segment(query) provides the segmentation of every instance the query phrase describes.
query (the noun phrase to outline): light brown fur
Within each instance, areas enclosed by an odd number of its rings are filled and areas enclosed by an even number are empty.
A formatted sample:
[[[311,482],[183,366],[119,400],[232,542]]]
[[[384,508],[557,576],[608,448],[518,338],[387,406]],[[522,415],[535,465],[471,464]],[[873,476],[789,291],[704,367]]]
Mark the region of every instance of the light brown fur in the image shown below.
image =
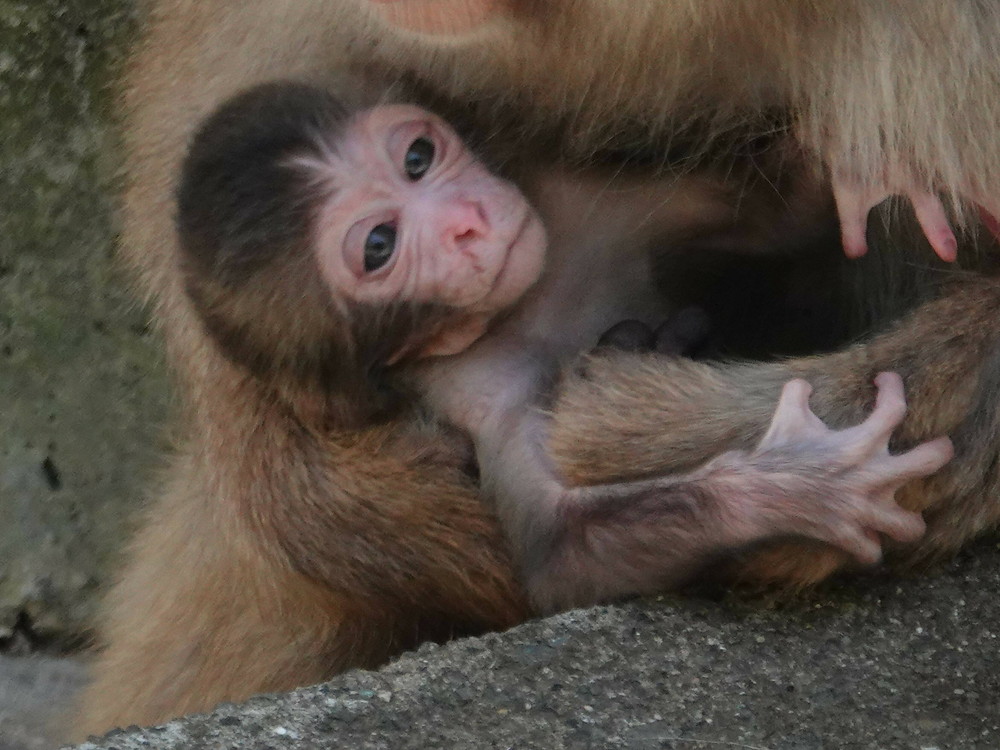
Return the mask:
[[[581,158],[628,137],[643,144],[668,141],[694,123],[703,142],[741,126],[763,112],[783,111],[803,144],[827,167],[873,182],[898,169],[920,186],[943,191],[955,199],[975,197],[997,209],[996,186],[1000,181],[1000,144],[990,134],[1000,119],[1000,102],[994,94],[1000,86],[1000,8],[984,3],[848,0],[833,8],[821,0],[761,3],[750,0],[636,0],[623,13],[620,5],[599,0],[569,0],[551,3],[510,0],[492,21],[464,35],[438,37],[403,33],[384,35],[374,54],[393,68],[413,69],[456,98],[484,97],[496,112],[512,108],[526,132],[560,123],[561,146]]]
[[[659,357],[624,355],[592,358],[582,373],[566,379],[554,408],[550,448],[570,480],[580,485],[690,470],[718,450],[753,447],[768,426],[774,401],[788,378],[802,377],[814,386],[811,408],[829,425],[843,427],[854,423],[869,410],[874,393],[871,377],[885,369],[898,371],[904,379],[911,408],[891,444],[900,451],[936,435],[949,434],[956,448],[955,459],[935,475],[909,484],[896,495],[901,507],[923,511],[929,528],[921,541],[904,547],[889,547],[888,562],[904,567],[953,553],[966,541],[1000,524],[1000,478],[993,469],[1000,446],[1000,341],[995,324],[1000,317],[1000,286],[992,279],[965,280],[957,292],[921,307],[881,335],[837,353],[782,362],[712,365]],[[755,552],[733,573],[740,579],[797,586],[815,583],[847,563],[843,553],[811,544],[782,545]]]
[[[446,96],[483,102],[474,115],[512,129],[524,144],[557,142],[561,158],[584,162],[605,151],[645,150],[659,158],[679,139],[691,154],[712,151],[712,136],[764,128],[775,109],[822,164],[871,181],[900,168],[916,183],[996,208],[992,190],[1000,183],[1000,140],[991,136],[999,118],[1000,10],[986,4],[902,2],[786,3],[638,0],[627,6],[593,0],[558,3],[511,0],[506,5],[526,12],[527,27],[502,19],[462,40],[389,33],[361,2],[322,0],[157,0],[126,80],[128,178],[123,253],[154,306],[183,396],[184,441],[133,548],[132,561],[108,601],[102,631],[107,648],[99,658],[76,730],[82,733],[159,720],[249,695],[314,682],[351,666],[371,666],[424,637],[510,625],[528,615],[496,525],[462,470],[452,437],[399,423],[349,438],[329,433],[323,394],[266,390],[231,365],[204,335],[182,290],[172,223],[172,195],[185,144],[197,122],[236,90],[275,77],[324,83],[355,65],[413,73]],[[801,363],[713,368],[648,359],[594,360],[588,378],[572,381],[556,411],[554,446],[569,475],[579,481],[686,466],[760,434],[772,412],[778,383],[797,373],[814,379],[816,412],[823,418],[856,419],[871,393],[870,376],[878,368],[902,369],[914,409],[902,442],[967,428],[955,465],[939,478],[917,484],[905,502],[927,506],[931,530],[918,552],[948,551],[997,520],[983,491],[994,486],[982,473],[996,435],[991,423],[979,453],[971,404],[992,404],[988,366],[996,293],[985,284],[983,292],[953,298],[952,329],[931,328],[952,377],[941,389],[921,319],[870,346]],[[814,579],[834,564],[813,562],[811,552],[758,561],[754,576]],[[665,397],[689,392],[692,406]]]

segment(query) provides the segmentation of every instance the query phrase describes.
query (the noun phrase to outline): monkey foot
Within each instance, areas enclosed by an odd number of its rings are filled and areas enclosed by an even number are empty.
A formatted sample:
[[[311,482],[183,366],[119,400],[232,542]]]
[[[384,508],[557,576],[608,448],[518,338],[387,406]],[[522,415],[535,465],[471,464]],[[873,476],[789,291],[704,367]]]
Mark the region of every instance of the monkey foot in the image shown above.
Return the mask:
[[[596,348],[636,352],[654,352],[670,356],[704,360],[711,349],[711,323],[707,312],[700,307],[690,306],[678,311],[655,329],[638,320],[624,320],[611,327],[600,337]]]
[[[833,177],[833,191],[840,222],[844,252],[850,258],[862,257],[867,251],[866,232],[868,213],[875,207],[893,194],[901,194],[910,200],[919,224],[933,249],[942,260],[952,263],[957,257],[957,241],[940,198],[933,193],[905,188],[895,192],[883,185],[865,187],[853,179]]]
[[[906,413],[902,380],[898,374],[885,372],[874,378],[878,391],[874,410],[862,424],[839,431],[829,429],[811,410],[808,403],[811,387],[804,380],[793,380],[786,384],[770,426],[750,460],[771,460],[788,467],[787,483],[783,487],[792,501],[801,506],[793,519],[789,531],[836,545],[866,564],[876,563],[881,557],[880,533],[902,542],[917,541],[924,532],[924,522],[919,514],[901,509],[894,501],[895,490],[907,482],[934,473],[950,460],[953,452],[950,440],[942,438],[922,444],[902,454],[889,455],[888,440]],[[793,478],[800,468],[810,467],[808,477]]]

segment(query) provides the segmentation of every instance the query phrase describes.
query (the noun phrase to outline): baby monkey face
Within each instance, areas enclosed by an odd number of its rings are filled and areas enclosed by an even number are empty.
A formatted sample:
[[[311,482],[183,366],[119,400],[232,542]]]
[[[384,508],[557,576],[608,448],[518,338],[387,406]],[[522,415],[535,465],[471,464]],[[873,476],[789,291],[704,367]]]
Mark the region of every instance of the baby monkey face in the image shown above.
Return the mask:
[[[319,167],[331,193],[319,211],[315,246],[323,278],[335,293],[360,302],[383,303],[406,301],[445,304],[474,315],[492,315],[515,303],[540,276],[545,254],[545,233],[538,216],[519,189],[488,171],[473,155],[450,126],[430,112],[412,105],[381,105],[362,111],[348,125],[338,143],[323,149]]]

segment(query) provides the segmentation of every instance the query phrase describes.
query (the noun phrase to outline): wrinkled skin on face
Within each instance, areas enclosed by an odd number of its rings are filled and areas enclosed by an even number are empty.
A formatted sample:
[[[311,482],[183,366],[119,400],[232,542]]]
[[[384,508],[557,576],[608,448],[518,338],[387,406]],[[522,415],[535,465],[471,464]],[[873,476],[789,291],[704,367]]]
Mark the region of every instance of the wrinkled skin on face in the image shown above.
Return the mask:
[[[545,253],[545,233],[539,218],[519,188],[487,171],[446,123],[426,110],[410,105],[382,105],[361,112],[348,125],[336,144],[321,149],[321,159],[309,163],[330,193],[317,218],[314,246],[321,274],[336,298],[376,304],[406,301],[447,305],[460,311],[453,325],[424,349],[424,356],[456,353],[483,334],[490,319],[519,300],[541,275]]]

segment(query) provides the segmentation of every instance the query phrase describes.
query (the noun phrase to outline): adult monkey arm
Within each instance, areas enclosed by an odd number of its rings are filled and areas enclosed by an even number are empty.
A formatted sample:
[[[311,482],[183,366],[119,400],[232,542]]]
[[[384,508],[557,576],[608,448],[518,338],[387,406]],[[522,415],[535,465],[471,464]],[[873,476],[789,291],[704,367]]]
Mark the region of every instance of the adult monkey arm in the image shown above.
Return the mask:
[[[782,2],[642,0],[623,6],[598,0],[545,3],[510,0],[368,0],[391,25],[420,31],[402,46],[395,40],[380,53],[393,64],[411,68],[455,97],[473,93],[523,105],[526,113],[550,124],[564,120],[563,147],[578,155],[636,135],[628,131],[639,123],[645,143],[670,139],[693,125],[703,141],[740,126],[744,120],[779,110],[786,114],[800,143],[829,171],[837,199],[846,250],[851,257],[864,254],[867,211],[893,193],[907,195],[933,248],[944,258],[953,260],[957,246],[938,193],[959,209],[968,202],[980,206],[995,232],[1000,206],[1000,146],[986,137],[1000,120],[1000,49],[1000,7],[987,3],[849,0],[832,7],[824,2]],[[451,77],[440,72],[455,68],[477,72]],[[536,70],[553,72],[538,82]]]
[[[241,409],[226,401],[190,428],[192,433],[133,545],[132,560],[106,604],[101,634],[109,647],[96,663],[93,682],[86,690],[75,730],[82,734],[134,723],[147,724],[269,690],[279,690],[320,681],[351,666],[370,667],[426,639],[507,626],[528,615],[497,525],[463,471],[462,454],[455,455],[452,438],[413,426],[378,428],[340,438],[316,432],[284,407],[254,393],[255,383],[245,382],[232,395],[255,406]]]
[[[78,735],[126,724],[151,723],[243,696],[315,682],[351,666],[377,665],[412,642],[468,630],[503,627],[525,618],[526,610],[498,529],[465,474],[452,436],[418,431],[414,424],[379,427],[348,438],[328,433],[310,397],[269,393],[232,365],[209,340],[184,294],[173,223],[174,190],[189,136],[200,119],[236,90],[263,80],[291,75],[313,80],[346,67],[351,39],[342,29],[341,21],[361,37],[365,21],[347,7],[321,2],[165,2],[154,4],[147,33],[132,59],[125,84],[127,175],[122,252],[152,302],[183,397],[181,445],[133,546],[131,562],[106,603],[100,636],[110,646],[99,658],[73,731]],[[422,540],[412,538],[413,524],[428,532]],[[366,532],[341,542],[361,525]]]
[[[553,408],[550,449],[572,483],[585,485],[689,470],[720,450],[752,447],[761,437],[771,418],[771,404],[789,377],[802,377],[814,386],[810,407],[832,427],[854,423],[867,409],[872,397],[870,375],[891,366],[903,376],[911,408],[891,443],[899,451],[935,435],[949,434],[955,447],[955,458],[936,474],[907,484],[895,496],[901,507],[923,512],[928,531],[916,544],[886,545],[886,561],[903,566],[951,554],[967,541],[1000,524],[1000,505],[995,501],[1000,482],[995,472],[1000,432],[1000,341],[995,328],[1000,313],[1000,289],[994,279],[963,280],[957,293],[923,305],[886,332],[838,353],[775,363],[711,364],[647,355],[613,355],[592,358],[583,372],[567,379]],[[818,582],[848,562],[847,556],[826,546],[781,544],[741,561],[734,573],[738,578],[795,586]]]

